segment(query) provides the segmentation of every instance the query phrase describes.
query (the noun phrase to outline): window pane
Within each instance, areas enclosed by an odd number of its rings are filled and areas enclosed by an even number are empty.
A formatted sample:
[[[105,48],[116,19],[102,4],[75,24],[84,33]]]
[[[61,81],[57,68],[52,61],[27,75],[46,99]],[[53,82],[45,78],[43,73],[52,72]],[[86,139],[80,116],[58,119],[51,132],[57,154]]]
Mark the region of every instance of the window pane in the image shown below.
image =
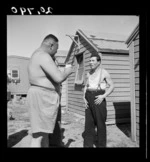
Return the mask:
[[[18,73],[18,70],[12,70],[12,73]]]
[[[12,77],[14,78],[18,78],[18,70],[12,70]]]
[[[82,84],[83,78],[84,67],[83,58],[83,53],[76,55],[77,65],[78,63],[78,69],[75,81],[77,83]]]
[[[12,74],[13,79],[14,78],[18,77],[18,74]]]

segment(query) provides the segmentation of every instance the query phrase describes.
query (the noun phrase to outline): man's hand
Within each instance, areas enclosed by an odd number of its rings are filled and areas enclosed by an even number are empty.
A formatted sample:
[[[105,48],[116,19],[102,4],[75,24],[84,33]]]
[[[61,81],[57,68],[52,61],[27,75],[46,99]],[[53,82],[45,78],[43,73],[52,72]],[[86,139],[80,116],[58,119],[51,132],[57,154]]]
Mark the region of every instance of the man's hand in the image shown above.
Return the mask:
[[[102,100],[103,102],[104,96],[103,95],[102,95],[95,96],[96,100],[95,98],[95,103],[96,105],[101,104]]]
[[[73,73],[73,68],[71,64],[67,64],[65,67],[65,72],[69,73],[69,74]]]
[[[75,73],[77,71],[78,67],[79,66],[73,65],[72,66],[72,72]]]

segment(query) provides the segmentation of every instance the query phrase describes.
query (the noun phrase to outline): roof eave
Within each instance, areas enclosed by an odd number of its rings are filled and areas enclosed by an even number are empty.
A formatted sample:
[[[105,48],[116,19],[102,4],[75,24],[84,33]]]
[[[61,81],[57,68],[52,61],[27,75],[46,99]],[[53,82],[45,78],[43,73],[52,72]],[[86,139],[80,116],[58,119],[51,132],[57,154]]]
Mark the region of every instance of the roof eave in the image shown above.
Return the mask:
[[[79,28],[77,32],[78,33],[91,45],[94,50],[96,50],[96,52],[99,52],[99,50],[88,38]]]
[[[64,63],[66,64],[68,61],[70,54],[71,51],[73,47],[74,44],[73,40],[69,50]],[[76,33],[77,33],[77,32],[76,31]]]
[[[133,31],[131,33],[125,42],[125,44],[127,44],[129,46],[131,42],[137,35],[139,31],[139,24],[137,24],[137,25]]]
[[[75,34],[76,35],[80,35],[84,40],[85,38],[86,42],[88,42],[92,47],[92,48],[98,52],[99,52],[99,49],[95,47],[95,46],[86,36],[80,29],[78,29]],[[73,41],[70,47],[69,51],[66,58],[65,63],[67,63],[68,59],[69,59],[70,53],[73,47],[74,43]]]
[[[129,50],[115,49],[99,49],[100,52],[105,53],[117,53],[128,54],[129,52]]]

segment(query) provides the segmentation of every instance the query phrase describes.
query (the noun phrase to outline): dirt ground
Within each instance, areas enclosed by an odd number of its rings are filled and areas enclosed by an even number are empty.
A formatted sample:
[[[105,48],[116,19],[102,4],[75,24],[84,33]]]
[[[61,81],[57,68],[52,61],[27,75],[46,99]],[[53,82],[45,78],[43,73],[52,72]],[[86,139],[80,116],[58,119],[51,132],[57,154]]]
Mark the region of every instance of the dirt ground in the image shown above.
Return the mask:
[[[27,108],[25,103],[23,102],[14,102],[16,103],[9,102],[7,108],[8,111],[7,126],[8,137],[7,138],[8,147],[29,147],[31,139],[30,123],[29,120]],[[62,140],[64,147],[83,147],[83,141],[82,134],[84,130],[84,116],[79,115],[65,110],[66,109],[62,109],[62,117],[61,128],[63,133],[62,136]],[[131,139],[120,129],[115,125],[107,125],[107,147],[139,147],[135,142],[131,141]],[[12,118],[8,118],[12,115]]]

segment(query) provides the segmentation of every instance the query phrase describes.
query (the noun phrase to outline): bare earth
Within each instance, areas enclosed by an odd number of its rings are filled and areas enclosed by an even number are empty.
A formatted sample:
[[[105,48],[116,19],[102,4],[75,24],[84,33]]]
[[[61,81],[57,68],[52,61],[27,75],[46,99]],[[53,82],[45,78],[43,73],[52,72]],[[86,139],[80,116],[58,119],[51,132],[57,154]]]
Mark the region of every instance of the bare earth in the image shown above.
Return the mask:
[[[9,102],[7,108],[8,112],[12,111],[12,116],[14,120],[7,119],[8,123],[7,121],[8,129],[7,127],[8,133],[8,147],[29,147],[31,139],[30,123],[29,121],[28,112],[27,108],[25,104],[20,102],[14,102],[16,103]],[[84,130],[84,116],[78,115],[74,113],[72,113],[68,111],[62,111],[62,120],[61,127],[63,131],[62,139],[64,146],[69,148],[74,147],[83,147],[83,141],[82,134]],[[115,125],[107,125],[107,147],[112,148],[119,147],[140,147],[128,137]]]

